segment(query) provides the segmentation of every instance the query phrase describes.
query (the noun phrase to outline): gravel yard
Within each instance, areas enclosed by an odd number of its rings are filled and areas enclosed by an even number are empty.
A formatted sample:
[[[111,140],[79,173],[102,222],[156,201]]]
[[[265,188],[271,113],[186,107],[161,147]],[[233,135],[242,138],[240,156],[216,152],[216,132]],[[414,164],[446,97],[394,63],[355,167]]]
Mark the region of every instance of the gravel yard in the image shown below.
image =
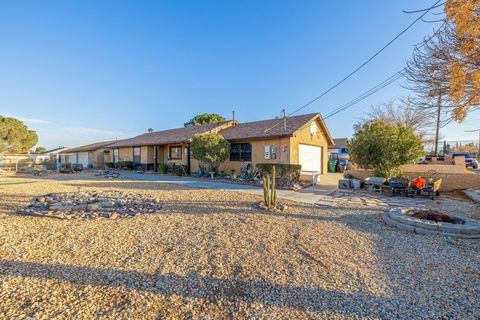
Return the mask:
[[[0,185],[0,318],[70,318],[81,319],[104,318],[127,319],[229,319],[233,318],[280,319],[317,318],[352,319],[477,319],[480,315],[480,245],[478,240],[449,239],[438,236],[426,236],[403,232],[386,226],[381,219],[384,208],[375,208],[357,203],[343,206],[322,207],[290,202],[286,213],[271,213],[257,209],[252,205],[261,198],[254,195],[216,190],[196,189],[170,184],[159,184],[143,181],[107,180],[52,181],[39,180],[33,183]],[[23,209],[36,197],[50,193],[75,192],[82,191],[120,191],[133,195],[138,193],[160,199],[162,203],[160,212],[123,219],[69,220],[18,215],[18,210]],[[463,212],[460,201],[450,200],[447,205]],[[469,204],[471,210],[479,212],[479,206]]]

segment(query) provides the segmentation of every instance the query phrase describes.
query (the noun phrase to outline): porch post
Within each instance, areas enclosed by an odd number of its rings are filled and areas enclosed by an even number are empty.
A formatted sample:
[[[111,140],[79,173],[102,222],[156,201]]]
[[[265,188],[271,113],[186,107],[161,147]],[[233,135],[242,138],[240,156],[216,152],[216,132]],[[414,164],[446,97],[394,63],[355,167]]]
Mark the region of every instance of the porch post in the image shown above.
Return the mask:
[[[153,155],[154,165],[154,170],[156,173],[157,169],[157,147],[159,146],[155,145],[154,146],[154,151]]]
[[[190,147],[190,143],[188,143],[187,146],[187,174],[190,175],[191,173],[191,158]]]

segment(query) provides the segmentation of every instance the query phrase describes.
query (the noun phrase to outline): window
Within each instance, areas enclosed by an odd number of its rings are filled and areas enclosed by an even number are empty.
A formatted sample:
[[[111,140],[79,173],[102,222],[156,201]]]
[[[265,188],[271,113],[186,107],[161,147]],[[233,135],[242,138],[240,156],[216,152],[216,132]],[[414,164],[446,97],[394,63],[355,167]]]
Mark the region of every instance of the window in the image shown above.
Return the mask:
[[[171,160],[178,159],[182,159],[182,147],[180,146],[173,146],[169,148],[169,159],[173,159]]]
[[[113,163],[118,163],[119,159],[119,149],[114,149],[113,152]]]
[[[136,166],[137,165],[141,163],[141,148],[139,147],[134,147],[133,150],[133,162]]]
[[[235,144],[231,144],[230,162],[231,161],[251,161],[252,159],[252,147],[250,143],[239,143]]]

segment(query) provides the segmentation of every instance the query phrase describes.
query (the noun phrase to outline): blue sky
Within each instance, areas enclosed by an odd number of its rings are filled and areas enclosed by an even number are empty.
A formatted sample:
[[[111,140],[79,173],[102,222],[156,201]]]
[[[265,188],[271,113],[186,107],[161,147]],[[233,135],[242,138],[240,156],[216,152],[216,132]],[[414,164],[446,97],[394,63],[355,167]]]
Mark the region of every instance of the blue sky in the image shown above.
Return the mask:
[[[150,127],[159,130],[181,126],[195,114],[206,112],[219,113],[229,118],[234,109],[240,122],[276,117],[284,107],[289,112],[304,104],[343,77],[369,57],[416,18],[416,14],[405,14],[401,10],[413,10],[430,6],[434,1],[402,0],[376,1],[252,1],[0,1],[0,114],[16,116],[39,133],[39,145],[48,147],[80,145],[96,141],[127,137],[144,132]],[[364,69],[322,99],[305,109],[302,113],[319,112],[325,114],[362,93],[402,68],[412,52],[412,46],[432,31],[434,24],[418,23]],[[407,94],[400,81],[328,120],[327,124],[334,137],[351,136],[353,125],[370,105],[391,100]],[[454,124],[444,130],[443,135],[450,140],[476,139],[477,135],[463,132],[480,125],[480,113],[476,112],[462,125]]]

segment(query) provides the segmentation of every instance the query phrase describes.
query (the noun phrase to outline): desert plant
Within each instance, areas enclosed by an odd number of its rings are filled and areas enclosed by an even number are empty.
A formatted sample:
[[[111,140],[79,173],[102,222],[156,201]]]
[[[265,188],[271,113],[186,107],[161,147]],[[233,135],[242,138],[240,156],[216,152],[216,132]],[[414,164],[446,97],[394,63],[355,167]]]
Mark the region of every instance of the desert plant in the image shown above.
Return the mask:
[[[266,207],[269,208],[275,208],[277,203],[277,197],[275,185],[276,184],[275,173],[275,166],[273,166],[272,169],[272,178],[268,175],[264,175],[263,178],[263,184],[264,202]]]
[[[234,170],[232,170],[232,172],[230,176],[230,179],[233,180],[237,180],[239,176],[238,177],[238,173]]]
[[[252,181],[256,181],[260,176],[258,169],[252,166],[248,167],[250,168],[247,168],[243,176],[241,177],[244,178],[246,180]]]
[[[160,163],[159,165],[158,163],[157,171],[162,174],[167,174],[168,172],[168,165],[165,163]]]

